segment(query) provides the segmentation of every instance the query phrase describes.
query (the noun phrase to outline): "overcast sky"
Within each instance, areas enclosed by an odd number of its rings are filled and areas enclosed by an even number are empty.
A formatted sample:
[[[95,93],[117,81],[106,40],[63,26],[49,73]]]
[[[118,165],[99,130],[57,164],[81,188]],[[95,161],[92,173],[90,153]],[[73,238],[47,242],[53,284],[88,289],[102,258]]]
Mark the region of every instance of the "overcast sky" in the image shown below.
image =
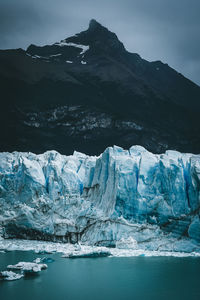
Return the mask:
[[[0,49],[15,48],[25,48],[31,43],[39,45],[50,44],[86,29],[90,19],[94,18],[112,31],[116,33],[125,46],[129,51],[138,53],[144,58],[151,61],[156,60],[161,60],[174,68],[195,82],[200,85],[200,0],[90,0],[0,0]]]

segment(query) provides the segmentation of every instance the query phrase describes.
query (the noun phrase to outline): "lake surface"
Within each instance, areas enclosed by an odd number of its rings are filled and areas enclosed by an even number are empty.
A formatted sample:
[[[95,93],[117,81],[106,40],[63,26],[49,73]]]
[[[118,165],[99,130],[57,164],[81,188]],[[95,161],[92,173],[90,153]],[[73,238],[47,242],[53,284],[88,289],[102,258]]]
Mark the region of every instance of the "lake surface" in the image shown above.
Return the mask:
[[[62,258],[60,254],[40,255],[30,252],[12,251],[14,252],[0,253],[0,270],[5,269],[8,264],[14,264],[20,261],[31,261],[38,257],[50,257],[56,260],[52,263],[48,263],[48,269],[43,271],[37,276],[25,278],[15,281],[0,281],[0,299],[5,300],[80,300],[130,300],[174,300],[200,300],[200,258],[149,257],[115,258],[90,258],[72,259]]]

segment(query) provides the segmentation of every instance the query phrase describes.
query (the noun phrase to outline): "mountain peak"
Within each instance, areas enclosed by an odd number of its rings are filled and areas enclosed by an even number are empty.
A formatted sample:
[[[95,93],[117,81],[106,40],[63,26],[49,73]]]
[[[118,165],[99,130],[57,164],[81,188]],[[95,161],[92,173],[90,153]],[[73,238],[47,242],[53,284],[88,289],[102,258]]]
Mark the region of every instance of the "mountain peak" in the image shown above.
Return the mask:
[[[89,45],[91,50],[95,51],[95,54],[105,52],[109,53],[112,55],[117,53],[119,54],[120,52],[125,50],[125,49],[123,45],[118,39],[117,35],[109,30],[94,19],[90,19],[89,25],[88,29],[79,33],[74,36],[68,38],[64,41],[85,45]]]
[[[93,33],[99,33],[104,34],[102,33],[109,35],[107,34],[111,35],[110,34],[114,35],[112,34],[116,35],[110,31],[104,26],[98,22],[94,19],[91,19],[89,23],[88,31],[87,29],[86,32]]]
[[[91,19],[89,23],[89,30],[93,30],[104,27],[98,22],[94,19]]]

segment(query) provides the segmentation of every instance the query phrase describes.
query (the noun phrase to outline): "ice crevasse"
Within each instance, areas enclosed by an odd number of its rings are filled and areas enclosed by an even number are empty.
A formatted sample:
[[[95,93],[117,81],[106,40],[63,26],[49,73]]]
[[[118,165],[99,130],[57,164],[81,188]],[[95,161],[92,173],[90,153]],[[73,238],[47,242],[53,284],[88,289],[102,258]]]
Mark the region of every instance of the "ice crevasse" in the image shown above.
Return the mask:
[[[200,155],[184,154],[174,151],[167,151],[163,154],[153,154],[140,146],[134,146],[127,150],[114,146],[106,149],[99,157],[91,156],[76,152],[70,156],[62,155],[55,151],[49,151],[39,155],[28,153],[15,152],[11,153],[0,153],[0,228],[1,236],[5,238],[21,238],[68,242],[73,243],[79,242],[90,245],[113,247],[130,247],[137,249],[172,251],[200,251]]]

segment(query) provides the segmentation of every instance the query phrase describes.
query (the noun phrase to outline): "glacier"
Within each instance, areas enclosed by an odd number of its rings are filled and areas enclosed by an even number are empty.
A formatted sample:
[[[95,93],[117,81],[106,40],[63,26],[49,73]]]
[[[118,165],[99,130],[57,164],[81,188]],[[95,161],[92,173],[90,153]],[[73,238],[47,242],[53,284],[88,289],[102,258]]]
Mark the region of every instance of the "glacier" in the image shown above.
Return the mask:
[[[70,156],[62,155],[55,151],[49,151],[39,155],[19,152],[7,153],[0,153],[0,234],[2,238],[1,243],[7,239],[26,239],[76,244],[80,243],[86,247],[93,246],[124,249],[132,249],[132,251],[151,251],[200,252],[200,155],[186,154],[169,150],[162,154],[153,154],[140,146],[132,146],[129,151],[117,146],[107,148],[100,156],[90,156],[77,152]]]

